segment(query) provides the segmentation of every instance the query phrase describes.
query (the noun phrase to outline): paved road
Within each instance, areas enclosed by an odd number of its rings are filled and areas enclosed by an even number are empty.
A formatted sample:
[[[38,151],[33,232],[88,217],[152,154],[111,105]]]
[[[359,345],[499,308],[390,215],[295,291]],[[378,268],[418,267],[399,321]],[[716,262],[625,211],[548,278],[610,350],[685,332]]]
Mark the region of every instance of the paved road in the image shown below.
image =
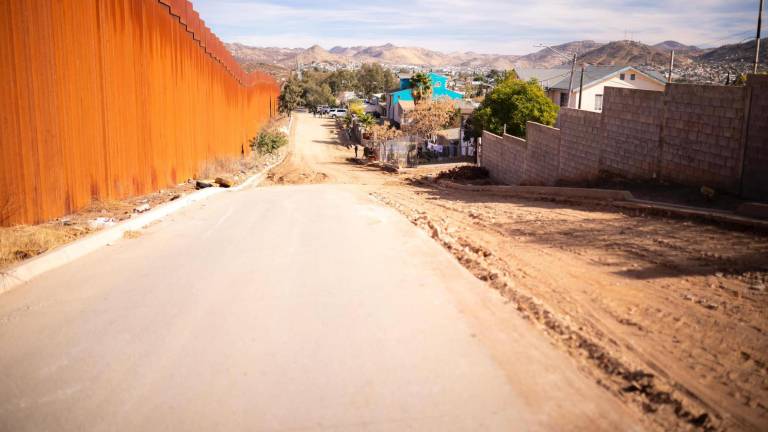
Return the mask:
[[[356,185],[331,184],[255,188],[223,194],[193,206],[150,228],[138,239],[124,240],[52,272],[0,298],[0,431],[159,430],[190,431],[493,431],[554,430],[639,430],[622,404],[578,372],[569,358],[556,350],[495,293],[473,277],[445,251],[396,212],[376,203]],[[302,117],[299,127],[322,128],[319,120]],[[303,137],[296,150],[315,143]]]

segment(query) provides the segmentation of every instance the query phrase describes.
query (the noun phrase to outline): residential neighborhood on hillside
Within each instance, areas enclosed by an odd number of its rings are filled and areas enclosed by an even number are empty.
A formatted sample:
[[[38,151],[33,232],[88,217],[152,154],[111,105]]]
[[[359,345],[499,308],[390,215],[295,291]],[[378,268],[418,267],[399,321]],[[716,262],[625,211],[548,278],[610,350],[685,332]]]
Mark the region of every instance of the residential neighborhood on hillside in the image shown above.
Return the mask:
[[[390,44],[372,47],[335,47],[327,51],[318,45],[306,49],[264,48],[252,47],[237,43],[225,45],[242,64],[257,63],[280,69],[294,70],[298,67],[311,67],[328,71],[359,68],[362,63],[377,62],[397,72],[401,70],[426,71],[441,68],[453,74],[466,73],[487,73],[492,70],[509,70],[519,68],[557,68],[567,64],[567,60],[554,51],[579,55],[582,62],[596,66],[631,66],[654,70],[666,74],[670,59],[671,51],[675,50],[674,77],[685,82],[725,83],[729,74],[734,77],[751,69],[750,53],[754,52],[754,40],[710,48],[700,48],[673,41],[667,41],[652,45],[646,45],[641,42],[625,40],[603,43],[587,40],[551,46],[555,50],[544,48],[526,55],[504,55],[480,54],[472,52],[447,54],[422,48],[412,48],[400,47]],[[768,40],[764,40],[761,49],[761,65],[768,70]]]

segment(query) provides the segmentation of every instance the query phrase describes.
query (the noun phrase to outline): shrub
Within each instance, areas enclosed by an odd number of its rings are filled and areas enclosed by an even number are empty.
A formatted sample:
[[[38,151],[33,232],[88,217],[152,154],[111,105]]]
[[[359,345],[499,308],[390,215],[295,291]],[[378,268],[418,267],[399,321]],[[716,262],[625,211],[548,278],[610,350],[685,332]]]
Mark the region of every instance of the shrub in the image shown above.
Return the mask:
[[[257,151],[262,154],[271,154],[288,143],[288,138],[284,133],[277,131],[261,131],[259,135],[251,140],[251,148],[255,151]]]

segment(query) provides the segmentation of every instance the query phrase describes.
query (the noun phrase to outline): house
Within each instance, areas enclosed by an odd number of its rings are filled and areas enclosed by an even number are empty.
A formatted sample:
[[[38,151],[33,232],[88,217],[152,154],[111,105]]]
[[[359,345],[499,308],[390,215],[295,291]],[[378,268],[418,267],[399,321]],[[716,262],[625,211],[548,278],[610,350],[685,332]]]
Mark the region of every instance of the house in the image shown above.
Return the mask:
[[[345,106],[351,102],[351,101],[359,99],[358,95],[353,91],[341,91],[343,92],[339,92],[336,98],[339,104],[343,106]]]
[[[400,125],[403,113],[413,108],[413,96],[410,79],[410,75],[400,76],[400,89],[386,95],[386,117]],[[443,98],[448,98],[454,100],[462,100],[464,96],[460,93],[447,88],[448,77],[433,73],[427,73],[432,86],[432,99],[435,100]]]
[[[583,91],[581,98],[581,109],[598,112],[602,111],[604,87],[615,87],[659,91],[664,91],[667,81],[663,75],[657,72],[643,70],[630,66],[586,66],[584,70]],[[560,107],[579,108],[579,89],[581,78],[581,71],[577,67],[573,79],[573,88],[568,98],[568,91],[571,80],[571,68],[545,69],[531,69],[521,68],[514,71],[520,79],[527,81],[534,78],[538,80],[551,100]]]

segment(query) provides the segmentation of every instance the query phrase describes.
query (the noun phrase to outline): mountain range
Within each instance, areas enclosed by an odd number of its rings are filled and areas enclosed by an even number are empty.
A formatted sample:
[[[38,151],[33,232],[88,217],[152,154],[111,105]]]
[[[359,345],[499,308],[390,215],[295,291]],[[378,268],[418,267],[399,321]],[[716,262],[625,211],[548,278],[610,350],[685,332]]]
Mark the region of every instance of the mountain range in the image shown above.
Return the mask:
[[[585,40],[571,42],[547,48],[525,55],[502,55],[467,52],[444,53],[422,48],[396,46],[392,44],[377,46],[334,47],[328,50],[316,45],[306,49],[300,48],[253,47],[238,43],[226,44],[228,48],[241,63],[292,69],[298,64],[328,63],[343,64],[374,62],[390,65],[408,65],[432,67],[484,67],[502,70],[525,67],[555,67],[568,62],[556,52],[567,53],[578,52],[581,61],[596,65],[636,65],[661,66],[667,64],[671,49],[676,50],[676,63],[681,64],[700,62],[749,62],[754,54],[754,41],[715,48],[702,49],[675,41],[667,41],[652,45],[626,40],[604,43]],[[768,50],[768,40],[764,39],[761,51]],[[762,55],[763,62],[768,57],[767,53]]]

